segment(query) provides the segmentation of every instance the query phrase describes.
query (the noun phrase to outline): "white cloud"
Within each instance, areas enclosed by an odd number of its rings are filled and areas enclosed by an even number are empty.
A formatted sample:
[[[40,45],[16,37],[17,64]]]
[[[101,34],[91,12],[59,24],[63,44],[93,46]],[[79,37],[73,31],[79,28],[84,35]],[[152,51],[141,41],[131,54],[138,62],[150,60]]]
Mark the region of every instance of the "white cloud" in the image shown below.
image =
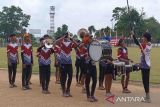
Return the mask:
[[[86,27],[86,28],[91,25],[96,25],[94,26],[98,29],[102,27],[108,26],[112,26],[111,25],[110,19],[112,18],[112,11],[115,7],[120,6],[120,7],[125,6],[126,6],[126,0],[2,0],[4,1],[0,1],[0,7],[14,5],[19,6],[23,9],[26,14],[30,14],[31,15],[31,19],[29,28],[38,28],[42,29],[43,33],[46,33],[46,30],[49,29],[49,7],[50,5],[54,5],[56,6],[55,25],[57,27],[63,25],[61,24],[65,24],[69,25],[69,30],[72,32],[76,33],[78,29],[82,27]],[[143,6],[144,8],[145,13],[146,11],[147,16],[153,16],[160,21],[160,15],[159,17],[160,11],[160,6],[159,8],[160,2],[159,0],[129,0],[129,4],[135,7],[140,11]]]

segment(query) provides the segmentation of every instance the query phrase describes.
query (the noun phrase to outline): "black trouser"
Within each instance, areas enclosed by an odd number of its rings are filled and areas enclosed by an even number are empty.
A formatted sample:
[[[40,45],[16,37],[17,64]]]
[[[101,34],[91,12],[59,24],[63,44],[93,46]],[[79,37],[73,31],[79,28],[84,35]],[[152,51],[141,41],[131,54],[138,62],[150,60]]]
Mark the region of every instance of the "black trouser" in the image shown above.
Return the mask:
[[[105,67],[103,66],[99,63],[99,86],[103,84],[105,72]]]
[[[23,67],[22,74],[22,86],[28,86],[29,85],[30,77],[30,76],[32,72],[32,65],[26,65],[24,69]]]
[[[76,82],[79,83],[81,79],[82,75],[80,68],[80,59],[76,59],[76,65],[75,63],[76,69]],[[79,74],[80,74],[80,75],[79,76]]]
[[[9,82],[10,84],[14,84],[15,82],[16,75],[17,69],[17,64],[15,63],[11,63],[11,65],[8,65],[8,70],[9,78]]]
[[[32,65],[31,68],[31,72],[29,76],[29,82],[30,82],[32,75]]]
[[[42,90],[47,90],[48,92],[48,87],[49,85],[51,72],[50,69],[50,65],[43,65],[41,66],[42,70],[41,68],[42,72],[41,70],[42,82]]]
[[[150,69],[142,69],[144,68],[141,69],[142,73],[142,79],[144,88],[146,93],[149,93],[149,85],[150,73]]]
[[[85,83],[87,95],[87,97],[94,96],[96,86],[97,82],[97,75],[96,66],[95,66],[91,64],[89,64],[88,67],[86,77]],[[90,80],[92,77],[92,82],[91,93],[90,90]]]
[[[88,66],[85,60],[84,59],[80,59],[80,67],[81,75],[86,75],[87,67]]]
[[[42,66],[39,66],[39,77],[40,85],[42,85]]]
[[[65,93],[65,91],[70,91],[70,87],[71,85],[73,72],[72,68],[72,64],[62,64],[61,67],[61,85],[63,93]],[[66,84],[67,76],[68,75],[67,87],[66,89]]]

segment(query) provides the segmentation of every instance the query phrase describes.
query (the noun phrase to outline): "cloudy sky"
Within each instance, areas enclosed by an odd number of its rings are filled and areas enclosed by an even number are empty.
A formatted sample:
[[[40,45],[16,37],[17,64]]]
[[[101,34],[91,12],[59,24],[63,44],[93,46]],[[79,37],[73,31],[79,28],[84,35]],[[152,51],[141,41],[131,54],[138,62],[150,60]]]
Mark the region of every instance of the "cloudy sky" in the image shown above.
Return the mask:
[[[55,27],[61,26],[62,24],[66,24],[69,26],[69,30],[74,33],[76,33],[78,29],[83,27],[87,28],[88,26],[93,25],[98,29],[102,27],[108,26],[112,26],[111,21],[110,21],[112,17],[112,11],[115,7],[120,6],[120,7],[125,6],[126,6],[126,0],[0,0],[0,10],[1,10],[3,6],[8,6],[15,5],[21,7],[24,11],[24,13],[31,15],[30,25],[27,29],[40,29],[42,30],[42,34],[45,34],[47,29],[49,29],[50,25],[49,16],[49,7],[53,5],[54,6],[56,7],[55,22]],[[143,8],[146,13],[146,17],[154,16],[159,22],[160,20],[160,0],[129,0],[129,4],[137,8],[138,12],[139,11]]]

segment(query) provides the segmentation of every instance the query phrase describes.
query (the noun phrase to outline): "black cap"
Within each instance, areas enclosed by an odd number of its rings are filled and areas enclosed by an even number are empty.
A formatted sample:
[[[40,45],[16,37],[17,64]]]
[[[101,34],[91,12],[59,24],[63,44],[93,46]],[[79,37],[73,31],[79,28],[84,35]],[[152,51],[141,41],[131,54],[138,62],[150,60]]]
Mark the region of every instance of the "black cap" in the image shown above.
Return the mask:
[[[148,42],[151,42],[151,34],[147,32],[146,31],[143,35],[143,37],[145,37],[146,38]]]

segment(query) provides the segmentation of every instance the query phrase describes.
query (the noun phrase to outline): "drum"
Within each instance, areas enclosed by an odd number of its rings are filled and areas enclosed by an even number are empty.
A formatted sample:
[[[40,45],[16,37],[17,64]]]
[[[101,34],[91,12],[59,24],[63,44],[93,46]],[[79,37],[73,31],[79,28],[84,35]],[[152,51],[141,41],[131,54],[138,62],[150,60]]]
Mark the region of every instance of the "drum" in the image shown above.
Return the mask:
[[[133,64],[127,64],[126,66],[125,64],[125,69],[126,73],[132,72],[133,70]]]
[[[112,48],[109,42],[110,41],[100,41],[100,42],[102,46],[102,50],[103,48],[102,52],[102,59],[105,59],[103,57],[110,56],[112,56]]]
[[[101,43],[96,40],[93,40],[89,45],[88,49],[89,55],[92,60],[96,62],[100,60],[102,55],[102,48]]]
[[[116,61],[114,62],[113,62],[115,70],[114,74],[119,76],[124,75],[126,74],[125,63],[124,62]]]
[[[141,64],[137,63],[133,65],[133,69],[132,70],[133,72],[140,71],[140,65]]]

